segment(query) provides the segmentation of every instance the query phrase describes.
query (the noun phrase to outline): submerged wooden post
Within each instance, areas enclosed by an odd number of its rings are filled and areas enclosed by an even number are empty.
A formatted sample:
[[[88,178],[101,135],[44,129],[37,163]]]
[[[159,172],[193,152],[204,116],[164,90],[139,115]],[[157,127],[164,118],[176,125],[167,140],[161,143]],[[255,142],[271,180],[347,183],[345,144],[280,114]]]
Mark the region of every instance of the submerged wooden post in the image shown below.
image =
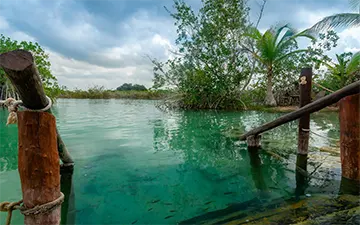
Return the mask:
[[[356,94],[343,98],[340,102],[340,108],[339,117],[340,123],[340,148],[341,154],[342,176],[345,179],[351,181],[360,189],[360,123],[360,94]]]
[[[248,150],[253,149],[257,149],[261,147],[261,135],[254,135],[247,137],[247,140]]]
[[[43,208],[45,204],[57,200],[62,195],[60,191],[60,174],[59,157],[57,149],[56,130],[55,116],[45,112],[32,112],[26,111],[24,112],[18,112],[18,139],[19,143],[18,154],[18,168],[20,176],[23,199],[23,203],[27,210],[32,209],[41,213],[31,212],[28,216],[25,212],[24,223],[27,225],[43,224],[50,225],[58,225],[60,222],[60,209],[61,201],[47,209],[41,209],[35,210],[39,206]]]
[[[44,91],[40,77],[32,55],[30,52],[23,50],[17,50],[13,51],[7,52],[0,55],[0,65],[4,70],[7,76],[17,91],[22,101],[24,106],[29,109],[36,110],[45,108],[49,103]],[[72,166],[74,163],[66,147],[61,138],[59,132],[56,132],[57,138],[57,147],[59,154],[60,158],[64,164]],[[47,112],[51,113],[50,108]]]
[[[249,149],[248,154],[249,154],[251,169],[252,178],[255,186],[260,192],[261,197],[266,197],[268,189],[266,184],[262,170],[262,164],[261,159],[259,153],[259,149],[257,148],[251,148],[253,149]]]
[[[310,120],[310,113],[305,113],[300,117],[299,121],[298,132],[298,154],[307,155],[308,153],[309,138]],[[300,81],[299,89],[300,91],[300,108],[303,107],[308,104],[311,103],[311,99],[312,77],[312,69],[310,68],[304,68],[301,70]]]
[[[75,224],[76,207],[75,206],[75,196],[73,182],[73,167],[62,167],[61,169],[60,167],[60,172],[61,176],[60,177],[61,191],[64,195],[64,201],[61,207],[61,224],[71,225]]]
[[[296,173],[295,171],[296,184],[295,193],[296,197],[298,197],[305,194],[305,191],[308,185],[308,177],[306,176],[307,168],[307,160],[308,156],[306,155],[301,154],[297,154],[296,163]],[[305,174],[304,172],[305,170]]]

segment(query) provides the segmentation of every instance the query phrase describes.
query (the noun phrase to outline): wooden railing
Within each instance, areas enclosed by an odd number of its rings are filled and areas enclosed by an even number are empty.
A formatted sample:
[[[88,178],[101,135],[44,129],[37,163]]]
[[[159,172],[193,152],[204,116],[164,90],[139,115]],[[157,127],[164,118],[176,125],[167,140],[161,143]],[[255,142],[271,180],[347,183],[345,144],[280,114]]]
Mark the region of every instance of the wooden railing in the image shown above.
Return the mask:
[[[302,107],[295,111],[287,114],[278,118],[273,121],[264,124],[240,136],[240,140],[246,140],[250,136],[256,136],[264,132],[272,129],[297,119],[308,113],[312,113],[320,110],[324,108],[337,102],[343,98],[350,95],[359,94],[360,92],[360,81],[357,81],[333,93],[315,101],[303,107]]]

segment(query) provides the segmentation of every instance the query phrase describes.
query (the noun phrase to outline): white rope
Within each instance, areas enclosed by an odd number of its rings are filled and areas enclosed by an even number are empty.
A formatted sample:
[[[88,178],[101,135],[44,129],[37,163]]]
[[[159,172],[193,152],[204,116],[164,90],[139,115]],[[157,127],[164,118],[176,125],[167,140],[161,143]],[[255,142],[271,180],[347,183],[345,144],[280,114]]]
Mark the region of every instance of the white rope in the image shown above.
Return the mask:
[[[313,134],[316,135],[325,139],[331,140],[336,142],[340,140],[338,139],[332,138],[325,136],[319,134],[314,132],[315,131],[309,131]]]
[[[49,110],[52,106],[52,101],[47,95],[46,97],[48,101],[48,105],[46,106],[42,109],[38,109],[34,110],[35,109],[29,109],[27,108],[23,105],[21,105],[21,108],[25,111],[40,112],[44,112]]]
[[[52,103],[51,99],[47,96],[45,97],[48,99],[48,103],[47,106],[42,109],[38,109],[34,110],[33,109],[29,109],[22,105],[23,104],[22,101],[16,101],[15,99],[11,98],[5,99],[7,100],[0,102],[3,104],[8,108],[9,114],[6,125],[12,124],[16,124],[17,122],[17,114],[16,114],[20,106],[24,111],[40,112],[44,112],[47,111],[52,107]]]
[[[323,138],[326,139],[334,141],[339,141],[339,139],[332,138],[325,136],[319,134],[309,129],[302,128],[302,131],[307,132],[309,132],[315,135]]]

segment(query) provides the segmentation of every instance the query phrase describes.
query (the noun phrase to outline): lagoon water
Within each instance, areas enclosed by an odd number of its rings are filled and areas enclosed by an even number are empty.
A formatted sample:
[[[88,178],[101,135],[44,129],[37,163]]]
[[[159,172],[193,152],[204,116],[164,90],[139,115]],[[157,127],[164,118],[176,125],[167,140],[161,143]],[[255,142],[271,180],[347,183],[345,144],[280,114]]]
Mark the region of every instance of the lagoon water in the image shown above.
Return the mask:
[[[267,198],[284,198],[292,196],[296,187],[295,170],[297,139],[297,121],[287,124],[263,134],[263,148],[258,157],[262,165],[255,165],[248,152],[245,143],[233,139],[234,133],[240,133],[278,117],[280,113],[269,113],[252,111],[236,112],[192,111],[162,112],[155,107],[155,101],[143,100],[86,100],[60,99],[54,107],[58,127],[63,139],[76,163],[73,175],[61,189],[71,193],[63,210],[63,224],[172,224],[216,210],[223,209],[234,203],[246,202],[258,197]],[[339,189],[339,158],[319,151],[318,147],[333,145],[326,137],[339,139],[339,125],[337,113],[314,113],[311,118],[311,128],[323,137],[311,134],[308,172],[318,169],[315,173],[325,179],[311,181],[305,193],[320,193],[336,194]],[[7,111],[0,109],[0,201],[18,201],[21,197],[21,190],[17,168],[17,125],[5,126]],[[13,224],[23,224],[23,219],[19,212],[14,212]],[[5,213],[0,213],[0,224],[5,220]],[[267,151],[280,155],[283,159],[272,156]],[[268,195],[263,197],[264,189]]]

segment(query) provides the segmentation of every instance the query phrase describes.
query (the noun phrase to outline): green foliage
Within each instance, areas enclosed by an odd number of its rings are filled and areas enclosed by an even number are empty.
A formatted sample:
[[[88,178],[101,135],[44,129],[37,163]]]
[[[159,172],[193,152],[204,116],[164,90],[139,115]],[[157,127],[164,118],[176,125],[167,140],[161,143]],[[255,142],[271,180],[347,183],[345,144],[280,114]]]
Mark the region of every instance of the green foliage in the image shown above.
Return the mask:
[[[323,79],[320,78],[319,83],[323,86],[328,88],[334,91],[338,90],[347,85],[360,79],[360,51],[354,54],[350,53],[345,53],[338,55],[336,55],[337,63],[330,63],[332,62],[327,63],[328,70]]]
[[[202,6],[197,14],[183,0],[175,0],[173,7],[175,12],[168,11],[175,21],[178,36],[176,40],[178,51],[174,53],[174,59],[170,59],[166,62],[159,62],[155,59],[151,59],[154,65],[154,89],[169,87],[174,88],[179,91],[182,97],[179,101],[179,107],[184,108],[226,108],[231,106],[238,101],[241,91],[247,84],[247,79],[250,74],[250,67],[248,57],[244,54],[240,54],[241,50],[241,44],[245,41],[244,32],[247,25],[247,19],[248,11],[243,0],[202,0]]]
[[[72,91],[62,88],[59,98],[63,98],[86,99],[162,99],[169,95],[169,91],[159,90],[148,90],[144,91],[134,90],[125,91],[113,90],[107,90],[102,86],[95,86],[91,87],[87,90],[76,89]]]
[[[257,60],[259,64],[266,72],[266,77],[267,91],[265,101],[265,105],[276,106],[276,101],[273,92],[273,77],[278,75],[278,71],[282,69],[284,62],[286,64],[293,63],[289,58],[295,55],[309,51],[309,49],[298,49],[296,39],[303,37],[313,40],[316,39],[304,31],[299,33],[293,28],[288,25],[283,26],[276,26],[269,29],[263,34],[255,27],[251,27],[247,29],[246,36],[247,36],[255,41],[255,48],[250,48],[250,46],[244,46],[245,49],[252,54],[253,57]]]
[[[145,91],[148,89],[145,86],[137,84],[134,84],[134,85],[130,83],[124,83],[124,84],[118,87],[117,90],[120,91],[128,91],[132,90],[141,91]]]
[[[56,77],[52,75],[50,67],[51,65],[49,61],[49,56],[42,48],[38,43],[29,42],[23,41],[19,42],[15,40],[12,40],[8,37],[6,37],[2,34],[0,34],[0,54],[2,53],[19,49],[23,49],[29,51],[33,54],[35,63],[36,63],[42,82],[44,86],[45,92],[49,97],[54,98],[60,93],[60,89],[58,85]],[[7,79],[4,72],[0,67],[0,87],[4,85]]]
[[[298,95],[298,79],[300,74],[301,68],[308,67],[313,68],[314,73],[318,76],[325,76],[326,69],[325,71],[323,67],[321,67],[332,61],[330,57],[325,54],[333,48],[337,46],[337,42],[339,38],[337,34],[333,31],[328,31],[327,33],[321,34],[319,36],[316,40],[312,40],[311,44],[307,49],[308,51],[292,55],[283,60],[273,68],[274,79],[273,80],[274,84],[273,89],[276,100],[278,104],[282,105],[282,98],[287,94]],[[265,80],[261,80],[262,83],[266,82]],[[295,44],[293,48],[298,48]]]

